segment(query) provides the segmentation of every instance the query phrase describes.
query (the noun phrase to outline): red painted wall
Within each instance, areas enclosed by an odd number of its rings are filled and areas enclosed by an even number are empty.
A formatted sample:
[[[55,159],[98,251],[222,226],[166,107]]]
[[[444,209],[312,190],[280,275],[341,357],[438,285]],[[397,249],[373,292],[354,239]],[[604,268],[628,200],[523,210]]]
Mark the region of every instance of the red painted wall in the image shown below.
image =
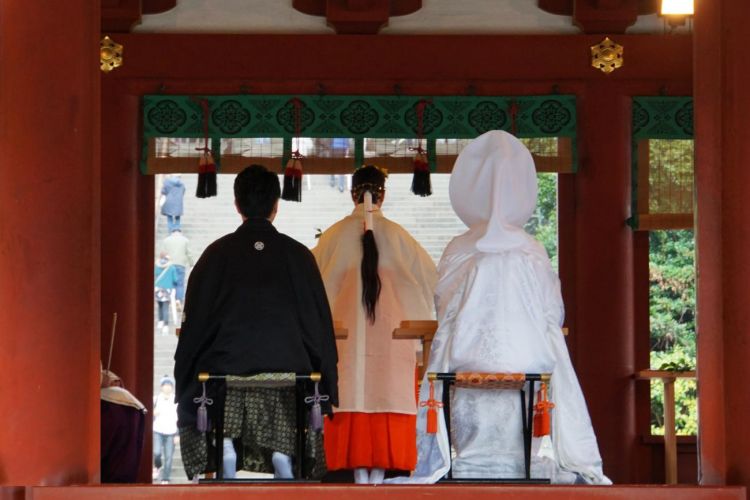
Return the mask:
[[[140,110],[140,98],[129,93],[126,84],[109,79],[109,75],[102,75],[102,144],[101,165],[102,212],[101,275],[103,291],[101,299],[102,314],[101,319],[102,336],[101,355],[105,363],[108,355],[111,335],[112,315],[116,312],[118,316],[111,369],[122,378],[126,388],[149,407],[153,398],[153,337],[154,177],[140,175],[138,166],[140,150],[138,137]],[[143,482],[151,482],[151,418],[146,418],[145,442],[139,478]]]
[[[744,0],[728,0],[715,4],[697,2],[695,50],[696,167],[697,212],[698,308],[698,339],[699,417],[703,434],[701,445],[702,480],[709,484],[750,484],[750,456],[746,453],[750,443],[750,434],[742,430],[750,409],[745,378],[750,351],[750,305],[747,290],[750,279],[750,220],[747,216],[750,146],[747,117],[750,112],[748,89],[750,70],[744,59],[742,47],[750,43],[750,34],[746,25],[750,9]]]
[[[63,2],[0,2],[0,167],[0,349],[2,420],[0,427],[0,485],[50,485],[97,482],[99,470],[99,257],[100,227],[98,27],[100,2],[92,0],[71,0]]]

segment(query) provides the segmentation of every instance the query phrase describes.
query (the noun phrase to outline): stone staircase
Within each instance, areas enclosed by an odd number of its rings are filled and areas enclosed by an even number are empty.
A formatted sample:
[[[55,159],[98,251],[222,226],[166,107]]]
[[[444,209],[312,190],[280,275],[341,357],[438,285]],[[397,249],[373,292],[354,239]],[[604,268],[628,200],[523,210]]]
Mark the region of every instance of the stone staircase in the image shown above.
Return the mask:
[[[411,174],[392,174],[387,181],[387,196],[383,208],[384,214],[407,229],[425,248],[437,263],[444,248],[451,238],[464,231],[465,227],[452,210],[448,197],[449,174],[432,175],[433,195],[425,198],[415,196],[410,192]],[[278,215],[274,223],[278,230],[296,239],[311,248],[316,245],[315,235],[318,229],[323,230],[352,211],[353,206],[348,190],[340,192],[337,185],[332,186],[330,175],[307,175],[304,179],[305,184],[301,203],[281,201]],[[197,179],[197,175],[183,175],[182,179],[186,186],[182,232],[190,241],[191,253],[195,262],[209,244],[218,238],[235,230],[242,222],[233,205],[233,183],[235,175],[218,175],[217,184],[218,197],[199,199],[194,196]],[[156,319],[154,325],[154,395],[158,392],[160,379],[166,374],[173,376],[174,363],[173,358],[177,343],[174,333],[174,325],[170,325],[169,334],[164,335],[156,329]],[[172,483],[188,482],[184,473],[178,444],[173,461]],[[168,235],[165,216],[157,215],[155,256],[161,240]],[[157,178],[157,191],[155,195],[158,200],[161,179]]]

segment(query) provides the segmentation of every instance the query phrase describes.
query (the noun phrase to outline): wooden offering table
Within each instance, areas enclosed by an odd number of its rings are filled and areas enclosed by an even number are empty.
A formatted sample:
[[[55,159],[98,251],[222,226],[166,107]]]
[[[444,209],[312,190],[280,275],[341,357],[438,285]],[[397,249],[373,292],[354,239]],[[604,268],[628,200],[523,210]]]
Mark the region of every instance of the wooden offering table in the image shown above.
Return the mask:
[[[335,338],[339,340],[348,339],[348,329],[343,327],[343,322],[334,320],[334,326]]]
[[[393,331],[393,339],[402,340],[417,339],[421,341],[422,347],[422,364],[419,370],[419,379],[421,380],[428,365],[432,341],[438,326],[437,321],[433,320],[406,320],[401,322],[400,327]]]
[[[667,484],[677,484],[677,455],[675,421],[675,399],[674,386],[676,378],[695,378],[695,371],[654,370],[648,369],[639,371],[636,375],[637,380],[646,380],[661,379],[664,387],[664,399],[663,403],[664,413],[664,422],[665,470],[665,479]]]

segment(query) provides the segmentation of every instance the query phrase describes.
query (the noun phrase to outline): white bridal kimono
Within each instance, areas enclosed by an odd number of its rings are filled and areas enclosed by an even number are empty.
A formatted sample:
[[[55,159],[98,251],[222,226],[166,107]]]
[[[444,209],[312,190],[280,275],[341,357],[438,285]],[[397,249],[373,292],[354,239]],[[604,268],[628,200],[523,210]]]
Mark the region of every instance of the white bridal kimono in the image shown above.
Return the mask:
[[[583,396],[571,363],[561,329],[564,311],[558,279],[542,246],[522,229],[535,209],[537,194],[536,174],[532,157],[523,144],[511,135],[500,131],[491,131],[476,139],[461,152],[454,168],[450,184],[450,197],[454,210],[470,229],[450,242],[441,259],[436,297],[439,327],[433,342],[428,372],[495,372],[552,373],[549,391],[553,404],[551,440],[534,438],[532,453],[532,477],[548,477],[555,483],[585,482],[591,484],[612,484],[602,471],[601,457]],[[519,478],[525,475],[520,400],[517,390],[454,389],[452,401],[453,478]],[[409,482],[436,482],[448,472],[450,451],[443,413],[438,411],[438,434],[426,434],[426,408],[420,407],[417,420],[418,465]],[[428,400],[429,384],[425,378],[421,388],[420,401]],[[442,393],[442,382],[435,382],[435,397],[439,400]]]
[[[380,209],[373,212],[373,232],[379,254],[378,272],[382,283],[381,293],[376,307],[376,320],[374,325],[368,322],[362,300],[362,285],[360,273],[364,219],[363,203],[347,216],[324,232],[313,252],[319,265],[334,320],[341,321],[348,332],[348,339],[337,340],[339,384],[339,411],[373,413],[391,413],[416,414],[414,387],[417,340],[392,340],[392,333],[402,320],[423,320],[433,318],[433,296],[437,275],[434,263],[428,253],[400,226],[384,217]]]

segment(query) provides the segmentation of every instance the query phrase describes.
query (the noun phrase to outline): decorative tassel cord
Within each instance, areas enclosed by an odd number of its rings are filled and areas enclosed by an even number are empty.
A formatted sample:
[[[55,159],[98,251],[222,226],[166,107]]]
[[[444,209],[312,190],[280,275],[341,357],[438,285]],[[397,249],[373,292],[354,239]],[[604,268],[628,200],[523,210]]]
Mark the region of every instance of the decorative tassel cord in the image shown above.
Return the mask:
[[[364,193],[364,211],[365,231],[371,230],[373,229],[372,202],[372,194],[369,190]]]
[[[313,431],[318,432],[323,429],[321,402],[326,402],[330,399],[328,395],[321,395],[319,392],[319,383],[315,381],[314,388],[314,392],[313,396],[304,397],[305,404],[312,404],[310,418],[310,426]]]
[[[196,427],[199,432],[207,432],[209,428],[208,421],[207,409],[206,405],[213,405],[213,399],[207,397],[206,387],[206,383],[202,382],[202,396],[193,399],[193,402],[200,405],[197,411],[197,416]]]

